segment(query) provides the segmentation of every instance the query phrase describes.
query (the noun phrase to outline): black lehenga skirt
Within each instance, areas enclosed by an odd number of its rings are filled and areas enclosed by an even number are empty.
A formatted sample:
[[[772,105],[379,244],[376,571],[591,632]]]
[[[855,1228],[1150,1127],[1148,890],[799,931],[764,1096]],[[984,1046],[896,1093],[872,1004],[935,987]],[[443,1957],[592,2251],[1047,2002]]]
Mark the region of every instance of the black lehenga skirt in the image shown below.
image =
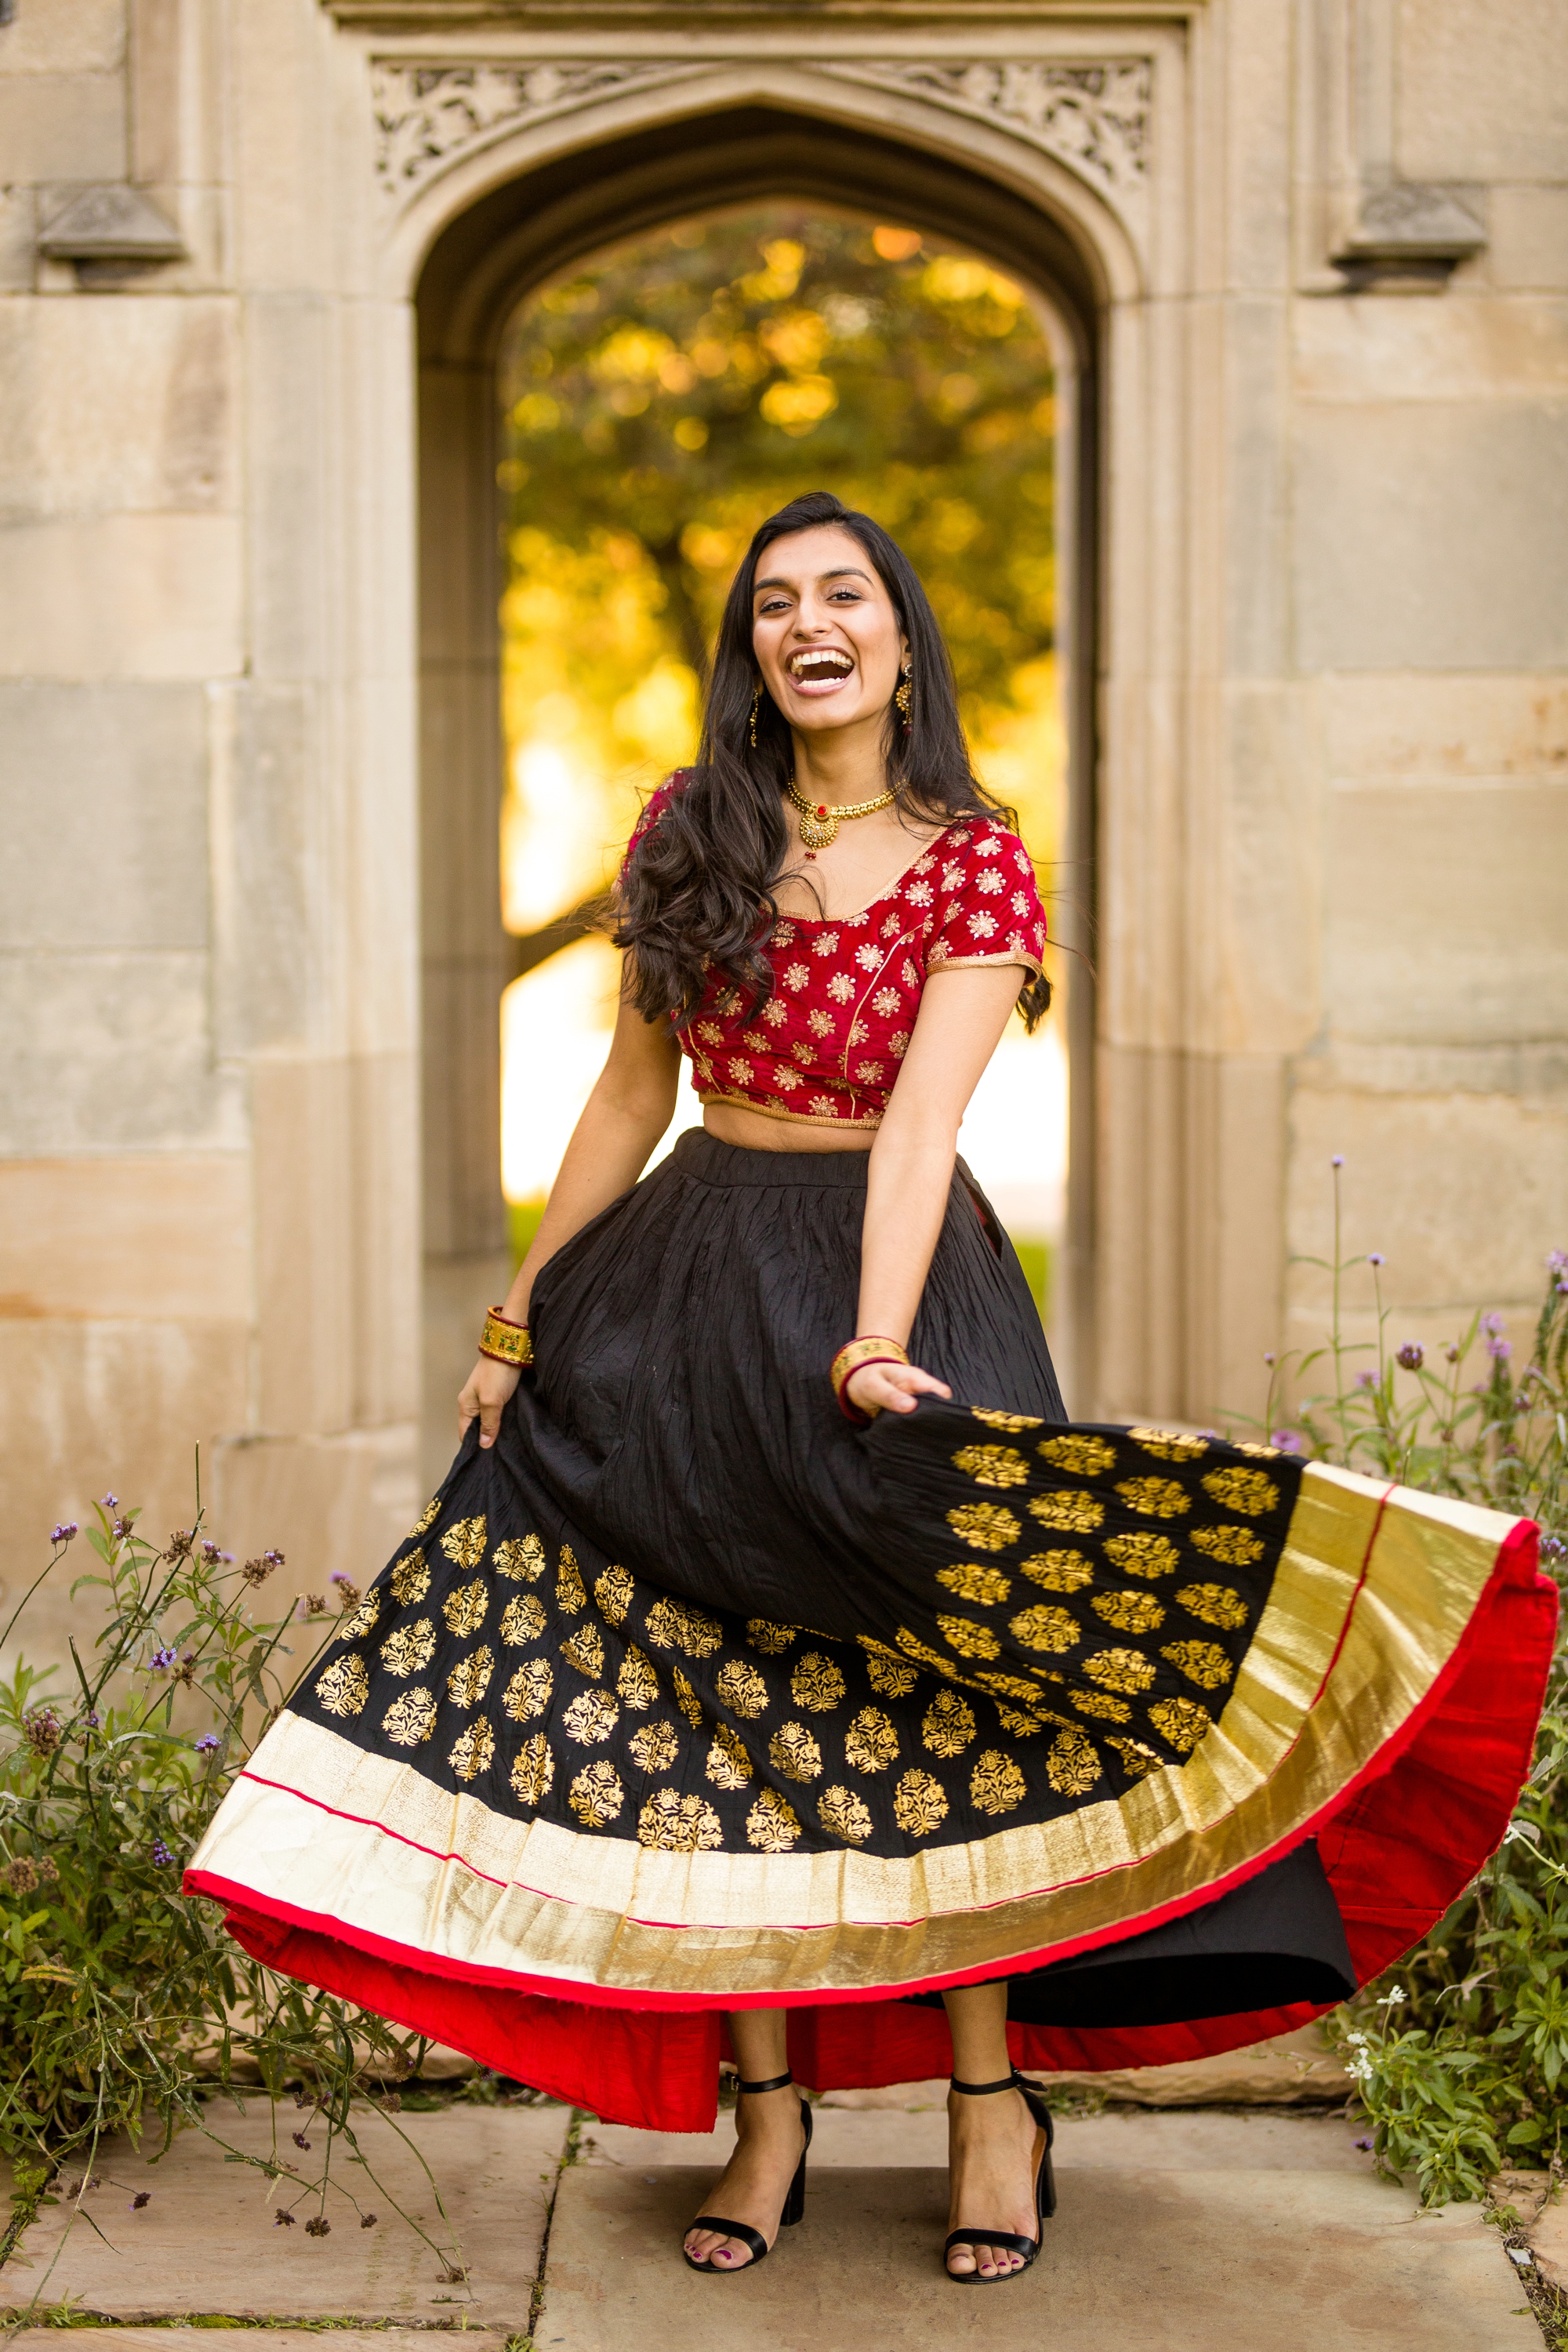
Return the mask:
[[[785,2005],[795,2073],[820,2089],[888,2083],[946,2070],[943,1989],[1005,1979],[1016,2055],[1033,2065],[1112,2068],[1218,2050],[1306,2021],[1389,1963],[1438,1917],[1500,1835],[1527,1766],[1555,1614],[1529,1525],[1331,1470],[1272,1449],[1151,1428],[1069,1424],[1017,1257],[961,1163],[910,1345],[953,1394],[858,1431],[837,1411],[826,1368],[856,1318],[866,1157],[752,1151],[688,1132],[668,1159],[551,1260],[533,1290],[535,1357],[489,1452],[471,1430],[437,1496],[252,1758],[195,1857],[186,1884],[226,1902],[230,1929],[257,1956],[613,2119],[693,2131],[711,2123],[726,2010]]]

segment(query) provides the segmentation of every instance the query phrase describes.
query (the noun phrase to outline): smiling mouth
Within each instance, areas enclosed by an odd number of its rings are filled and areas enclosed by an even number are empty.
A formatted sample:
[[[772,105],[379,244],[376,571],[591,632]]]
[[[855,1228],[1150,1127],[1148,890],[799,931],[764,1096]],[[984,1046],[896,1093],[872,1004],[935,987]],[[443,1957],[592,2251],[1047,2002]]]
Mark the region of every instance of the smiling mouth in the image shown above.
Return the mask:
[[[813,694],[837,691],[853,673],[855,664],[848,654],[837,647],[819,647],[802,650],[791,656],[785,665],[786,673],[798,690]]]

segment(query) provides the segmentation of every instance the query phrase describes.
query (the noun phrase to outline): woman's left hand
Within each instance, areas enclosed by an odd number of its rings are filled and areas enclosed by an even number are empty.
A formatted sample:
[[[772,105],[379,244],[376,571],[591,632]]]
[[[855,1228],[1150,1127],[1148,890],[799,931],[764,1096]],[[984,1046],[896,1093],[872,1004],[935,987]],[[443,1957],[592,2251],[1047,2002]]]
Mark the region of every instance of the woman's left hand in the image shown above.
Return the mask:
[[[856,1371],[847,1384],[847,1397],[861,1412],[872,1414],[884,1409],[904,1414],[913,1412],[918,1396],[927,1393],[946,1400],[951,1398],[951,1389],[917,1367],[889,1361],[866,1365]]]

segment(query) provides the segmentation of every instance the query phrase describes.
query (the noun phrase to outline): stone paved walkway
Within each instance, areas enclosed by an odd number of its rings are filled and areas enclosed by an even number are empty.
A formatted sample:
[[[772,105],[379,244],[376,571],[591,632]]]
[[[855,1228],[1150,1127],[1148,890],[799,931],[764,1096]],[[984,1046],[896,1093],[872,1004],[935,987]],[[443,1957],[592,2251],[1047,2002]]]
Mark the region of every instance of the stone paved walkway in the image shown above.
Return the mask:
[[[1058,2123],[1059,2209],[1037,2269],[1005,2287],[964,2291],[945,2283],[938,2256],[946,2214],[941,2084],[898,2094],[903,2105],[819,2105],[805,2218],[752,2279],[700,2281],[679,2263],[679,2238],[731,2144],[730,2119],[707,2141],[607,2127],[559,2108],[458,2108],[389,2121],[368,2110],[362,2129],[366,2165],[335,2165],[325,2236],[305,2232],[313,2198],[282,2228],[275,2210],[296,2195],[191,2134],[156,2164],[121,2147],[106,2149],[84,2204],[95,2227],[47,2208],[3,2275],[5,2305],[40,2304],[13,2352],[59,2352],[57,2328],[36,2326],[52,2305],[120,2323],[94,2334],[95,2352],[166,2352],[169,2322],[241,2321],[256,2352],[321,2352],[299,2324],[337,2319],[332,2342],[352,2352],[428,2352],[430,2329],[462,2329],[480,2352],[521,2352],[531,2318],[537,2352],[905,2352],[948,2345],[1099,2352],[1541,2352],[1542,2337],[1499,2234],[1472,2206],[1418,2216],[1413,2196],[1377,2179],[1352,2125],[1324,2112],[1113,2111]],[[285,2156],[304,2182],[318,2171],[325,2134],[308,2126],[309,2149],[294,2146],[299,2111],[253,2102],[246,2116],[213,2104],[208,2118],[233,2151]]]

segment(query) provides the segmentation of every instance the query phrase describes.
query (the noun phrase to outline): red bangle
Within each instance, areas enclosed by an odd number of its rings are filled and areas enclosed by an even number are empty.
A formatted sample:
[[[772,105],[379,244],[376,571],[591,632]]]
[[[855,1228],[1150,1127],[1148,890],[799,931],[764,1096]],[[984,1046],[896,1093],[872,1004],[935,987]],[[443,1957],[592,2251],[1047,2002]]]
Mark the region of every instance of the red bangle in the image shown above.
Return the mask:
[[[531,1338],[526,1326],[517,1324],[493,1307],[487,1314],[479,1350],[481,1355],[517,1370],[525,1367],[532,1361]]]
[[[841,1412],[857,1426],[868,1427],[880,1407],[867,1411],[858,1406],[848,1395],[848,1383],[857,1370],[876,1363],[909,1364],[907,1352],[898,1341],[880,1335],[858,1336],[837,1351],[830,1368],[830,1378]]]

